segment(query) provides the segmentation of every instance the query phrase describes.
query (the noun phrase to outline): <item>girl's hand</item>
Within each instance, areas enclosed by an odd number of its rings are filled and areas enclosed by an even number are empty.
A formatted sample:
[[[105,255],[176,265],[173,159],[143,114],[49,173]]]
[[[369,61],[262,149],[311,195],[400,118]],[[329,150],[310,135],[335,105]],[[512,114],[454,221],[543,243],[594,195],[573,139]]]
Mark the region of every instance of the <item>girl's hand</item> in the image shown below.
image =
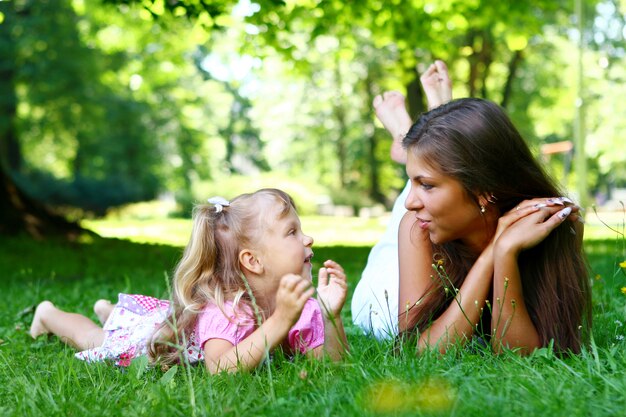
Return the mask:
[[[322,307],[323,312],[326,314],[330,313],[334,318],[339,316],[347,297],[347,285],[345,272],[339,264],[331,260],[324,261],[324,268],[320,269],[318,277],[318,288],[317,286],[318,301]]]
[[[493,240],[499,250],[510,251],[517,254],[522,251],[533,247],[542,241],[558,226],[566,219],[571,216],[577,220],[579,208],[568,199],[563,197],[556,197],[552,198],[537,198],[524,201],[501,217],[498,222],[497,230]]]
[[[311,281],[295,274],[287,274],[281,279],[276,296],[276,307],[274,313],[277,317],[282,319],[289,323],[289,327],[296,323],[300,316],[306,302],[314,293],[314,289],[311,284]]]

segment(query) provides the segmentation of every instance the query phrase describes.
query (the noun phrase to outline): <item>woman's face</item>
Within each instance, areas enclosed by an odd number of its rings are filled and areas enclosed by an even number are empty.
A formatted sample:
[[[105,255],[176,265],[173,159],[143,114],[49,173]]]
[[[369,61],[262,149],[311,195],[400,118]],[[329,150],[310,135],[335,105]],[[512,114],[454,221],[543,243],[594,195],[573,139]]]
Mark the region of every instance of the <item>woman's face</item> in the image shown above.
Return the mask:
[[[438,171],[413,152],[409,151],[407,161],[406,170],[411,182],[411,189],[405,204],[407,209],[414,212],[417,220],[416,226],[428,232],[431,241],[436,244],[459,240],[476,250],[482,250],[488,241],[485,219],[477,204],[465,190],[459,181]]]

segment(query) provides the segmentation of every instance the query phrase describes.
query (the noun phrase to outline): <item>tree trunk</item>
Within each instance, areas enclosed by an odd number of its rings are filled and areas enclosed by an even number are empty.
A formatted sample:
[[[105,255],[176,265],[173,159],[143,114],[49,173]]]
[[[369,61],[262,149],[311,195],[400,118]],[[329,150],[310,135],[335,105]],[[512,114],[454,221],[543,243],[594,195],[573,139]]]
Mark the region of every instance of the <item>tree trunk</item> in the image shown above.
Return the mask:
[[[333,106],[333,114],[338,126],[338,130],[335,143],[338,161],[339,187],[344,188],[347,184],[347,178],[346,174],[347,170],[346,164],[347,154],[345,139],[348,129],[347,125],[344,105],[339,95],[335,99]],[[342,90],[342,78],[339,58],[337,53],[335,64],[335,80],[337,92]]]
[[[11,235],[22,233],[27,233],[36,238],[42,238],[48,236],[62,236],[70,239],[74,239],[83,233],[89,232],[76,223],[68,221],[63,217],[50,212],[46,207],[26,196],[24,192],[18,189],[10,176],[0,169],[0,234]]]
[[[408,111],[410,116],[413,121],[415,121],[419,115],[427,110],[427,107],[419,78],[419,74],[416,74],[412,81],[407,85],[407,91]]]
[[[367,156],[370,172],[369,170],[370,177],[369,196],[374,201],[386,205],[385,197],[380,188],[379,171],[379,163],[376,157],[376,149],[378,145],[375,129],[372,129],[370,134],[367,139]],[[366,102],[369,105],[374,101],[373,82],[371,75],[371,71],[368,71],[367,76],[365,80]],[[365,114],[372,114],[368,112],[363,112]]]
[[[12,36],[12,24],[17,16],[12,2],[0,2],[0,10],[5,16],[5,20],[0,26],[0,52],[2,53],[0,69],[0,234],[16,234],[25,232],[34,237],[40,238],[50,235],[63,235],[67,237],[75,237],[85,231],[77,223],[69,222],[64,218],[51,212],[44,206],[34,201],[18,188],[8,172],[20,172],[23,160],[19,142],[19,138],[15,126],[17,107],[17,99],[15,89],[16,70],[15,65],[15,40]],[[22,10],[19,15],[25,15],[29,10]]]
[[[510,99],[512,91],[512,85],[516,75],[518,67],[521,62],[523,58],[523,51],[518,49],[514,54],[509,63],[508,68],[508,75],[503,91],[501,103],[500,103],[503,108],[506,108]]]

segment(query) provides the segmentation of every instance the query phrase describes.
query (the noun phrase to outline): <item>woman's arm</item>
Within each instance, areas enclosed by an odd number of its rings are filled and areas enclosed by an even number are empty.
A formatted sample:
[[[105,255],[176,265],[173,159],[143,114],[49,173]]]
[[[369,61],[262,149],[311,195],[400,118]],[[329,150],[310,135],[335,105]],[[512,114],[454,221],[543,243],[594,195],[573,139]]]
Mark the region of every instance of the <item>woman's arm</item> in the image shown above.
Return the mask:
[[[233,372],[240,370],[248,371],[256,368],[265,357],[267,352],[272,351],[276,346],[280,345],[287,336],[290,329],[297,321],[307,300],[312,296],[314,291],[310,281],[294,274],[284,276],[281,280],[276,297],[276,308],[273,314],[257,329],[238,344],[234,345],[227,340],[216,338],[207,340],[204,345],[205,366],[213,374],[223,371]]]
[[[403,217],[399,224],[398,241],[399,283],[398,310],[398,327],[399,333],[408,330],[415,321],[418,310],[414,307],[417,302],[423,298],[434,280],[433,276],[434,272],[432,268],[432,249],[428,234],[426,231],[413,227],[416,221],[414,212],[408,211]]]
[[[546,203],[543,198],[522,202],[519,209],[514,209],[501,218],[500,223],[509,223],[496,240],[495,254],[492,327],[495,331],[492,337],[492,344],[496,352],[500,351],[502,347],[519,348],[521,354],[526,354],[541,346],[541,341],[536,328],[530,317],[526,306],[519,269],[518,258],[522,251],[535,246],[542,241],[559,225],[568,217],[575,208],[571,206],[564,208],[562,204]]]
[[[517,254],[503,250],[496,250],[493,287],[492,328],[494,332],[492,336],[492,346],[496,352],[500,352],[503,346],[511,348],[520,348],[520,353],[525,354],[530,352],[541,345],[540,339],[536,328],[529,315],[524,298],[519,270]]]
[[[436,347],[442,352],[458,340],[464,342],[472,335],[480,319],[481,313],[492,281],[493,271],[493,246],[491,243],[479,257],[469,272],[455,299],[439,317],[431,323],[427,329],[420,329],[419,348],[423,349],[427,347]],[[412,227],[415,221],[413,212],[408,212],[401,222],[399,236],[400,276],[399,327],[400,331],[407,329],[407,325],[415,321],[415,315],[419,310],[411,307],[425,295],[433,280],[438,279],[432,265],[432,251],[427,232]]]

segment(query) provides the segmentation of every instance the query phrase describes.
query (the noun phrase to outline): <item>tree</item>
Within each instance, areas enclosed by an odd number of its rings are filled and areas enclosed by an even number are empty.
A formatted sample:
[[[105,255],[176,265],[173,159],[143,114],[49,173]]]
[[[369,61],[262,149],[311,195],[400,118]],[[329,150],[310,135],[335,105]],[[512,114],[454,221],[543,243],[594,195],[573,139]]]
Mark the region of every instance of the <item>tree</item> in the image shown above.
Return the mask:
[[[52,213],[46,206],[73,206],[101,215],[111,206],[153,198],[163,182],[175,183],[177,177],[188,178],[193,169],[188,161],[195,160],[194,166],[206,166],[197,152],[200,134],[189,125],[184,114],[190,102],[200,102],[197,96],[171,94],[182,91],[190,75],[184,72],[191,68],[192,78],[198,71],[181,49],[187,45],[167,35],[172,45],[159,49],[172,55],[166,56],[154,50],[165,37],[155,33],[156,24],[152,21],[137,26],[137,15],[126,18],[135,25],[128,30],[137,42],[124,50],[103,51],[110,36],[103,36],[101,21],[108,20],[107,28],[124,27],[125,10],[88,9],[94,2],[83,4],[82,17],[65,0],[44,0],[35,2],[24,0],[0,2],[0,45],[2,56],[0,88],[0,141],[2,180],[0,233],[24,231],[40,236],[50,233],[63,233],[63,223],[71,234],[78,228],[76,224],[62,221],[63,217]],[[144,59],[142,75],[151,79],[149,88],[141,88],[142,78],[125,67],[137,61],[127,59],[134,53],[154,60]],[[182,164],[169,164],[161,159],[164,154],[181,157]],[[168,74],[161,67],[167,60],[179,71]],[[18,220],[27,218],[37,225],[37,231]],[[178,19],[169,29],[176,30],[187,23]],[[158,24],[167,25],[168,19],[163,17]],[[178,65],[176,56],[185,62]],[[196,85],[191,90],[198,92]]]
[[[28,15],[29,11],[25,8],[14,8],[12,2],[1,2],[0,11],[4,19],[0,26],[0,79],[0,220],[0,234],[12,234],[25,231],[34,237],[40,237],[50,234],[61,234],[67,236],[73,236],[82,231],[76,223],[70,222],[63,217],[53,213],[43,206],[30,198],[17,188],[13,180],[9,174],[9,170],[20,170],[23,161],[15,126],[17,110],[17,99],[15,91],[15,70],[13,66],[16,59],[14,28],[13,24],[18,17]]]

